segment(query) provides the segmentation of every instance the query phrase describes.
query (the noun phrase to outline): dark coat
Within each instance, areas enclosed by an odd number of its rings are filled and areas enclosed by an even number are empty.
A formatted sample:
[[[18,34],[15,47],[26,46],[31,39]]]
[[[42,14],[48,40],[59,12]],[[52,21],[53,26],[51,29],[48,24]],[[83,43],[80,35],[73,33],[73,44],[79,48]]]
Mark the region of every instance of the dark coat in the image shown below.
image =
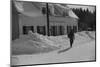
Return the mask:
[[[74,39],[74,31],[72,29],[69,34],[68,32],[68,38],[70,39]]]

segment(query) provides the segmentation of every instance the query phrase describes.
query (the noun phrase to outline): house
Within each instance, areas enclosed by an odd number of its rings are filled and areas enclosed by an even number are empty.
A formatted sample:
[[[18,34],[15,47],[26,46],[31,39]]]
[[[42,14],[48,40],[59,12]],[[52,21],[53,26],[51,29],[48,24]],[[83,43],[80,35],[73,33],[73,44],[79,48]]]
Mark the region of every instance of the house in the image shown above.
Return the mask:
[[[14,2],[16,8],[19,13],[18,16],[19,17],[18,21],[19,27],[18,25],[19,29],[19,35],[27,34],[29,30],[33,30],[31,31],[36,32],[40,34],[47,35],[47,17],[46,13],[47,14],[46,6],[45,4],[47,3],[32,2],[23,2],[18,1]],[[72,27],[76,33],[78,30],[78,18],[75,14],[70,8],[62,6],[63,5],[57,4],[49,4],[49,12],[48,10],[49,14],[49,30],[50,30],[49,32],[51,36],[63,35],[68,33],[69,32]]]

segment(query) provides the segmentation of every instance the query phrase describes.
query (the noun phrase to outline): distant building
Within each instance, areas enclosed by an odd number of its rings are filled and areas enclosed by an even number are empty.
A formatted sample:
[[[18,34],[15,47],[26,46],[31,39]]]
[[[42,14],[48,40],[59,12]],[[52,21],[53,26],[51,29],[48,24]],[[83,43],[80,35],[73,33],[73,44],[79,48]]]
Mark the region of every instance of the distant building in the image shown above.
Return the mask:
[[[19,14],[19,23],[18,21],[19,25],[19,31],[20,35],[27,34],[29,30],[33,30],[31,31],[35,32],[45,35],[47,34],[47,18],[46,13],[47,15],[46,10],[46,8],[45,3],[28,2],[15,2],[15,5],[19,13],[18,16]],[[70,8],[66,7],[66,8],[58,4],[49,4],[49,21],[50,19],[49,23],[50,21],[49,29],[50,31],[49,32],[51,36],[63,35],[68,33],[72,27],[76,33],[78,30],[78,18]]]

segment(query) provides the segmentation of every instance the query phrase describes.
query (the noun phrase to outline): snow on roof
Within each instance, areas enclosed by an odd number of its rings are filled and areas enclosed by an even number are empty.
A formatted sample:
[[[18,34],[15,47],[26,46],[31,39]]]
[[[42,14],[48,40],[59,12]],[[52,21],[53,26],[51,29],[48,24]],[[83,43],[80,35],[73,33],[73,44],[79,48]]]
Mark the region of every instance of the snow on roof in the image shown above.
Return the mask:
[[[24,11],[23,6],[23,2],[14,1],[15,6],[18,11],[19,12],[20,12]]]
[[[67,6],[63,6],[59,4],[54,4],[59,7],[57,8],[59,9],[63,9],[58,11],[62,12],[63,10],[67,10],[66,11],[70,17],[74,18],[79,19],[77,15],[73,12],[71,8],[70,8],[66,5]]]
[[[42,16],[41,11],[40,11],[41,9],[36,8],[39,7],[39,8],[43,6],[42,3],[37,2],[35,3],[34,1],[33,3],[28,3],[28,2],[19,2],[19,1],[14,1],[14,3],[18,11],[18,12],[21,12],[22,14],[28,15],[28,16],[33,16],[34,18],[35,16]],[[59,4],[50,4],[50,6],[52,6],[52,8],[50,9],[54,15],[54,10],[56,11],[60,16],[64,11],[67,12],[67,13],[69,17],[75,18],[75,19],[78,19],[78,16],[72,11],[71,8],[68,7],[67,5],[66,6],[63,6]],[[54,8],[52,9],[52,8]],[[38,5],[37,4],[38,4]],[[56,9],[55,9],[56,8]],[[54,10],[53,9],[54,9]]]
[[[74,18],[79,19],[77,15],[76,17],[76,15],[71,9],[68,14],[69,14],[70,17]]]
[[[42,16],[42,14],[39,8],[40,5],[39,3],[35,3],[35,4],[34,3],[30,3],[30,2],[20,2],[20,1],[16,1],[14,2],[15,6],[18,12],[20,12],[22,14],[26,15],[26,16],[30,16],[30,17],[37,17],[37,16]],[[37,5],[39,5],[37,6]],[[34,4],[34,5],[33,4]]]

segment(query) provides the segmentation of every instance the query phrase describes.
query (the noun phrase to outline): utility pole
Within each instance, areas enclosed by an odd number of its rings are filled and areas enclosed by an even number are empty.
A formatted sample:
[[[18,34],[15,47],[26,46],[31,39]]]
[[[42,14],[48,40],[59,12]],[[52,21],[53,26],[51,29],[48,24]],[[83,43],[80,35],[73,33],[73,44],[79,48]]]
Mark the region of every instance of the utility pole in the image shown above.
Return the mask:
[[[46,7],[47,19],[47,35],[50,36],[49,29],[49,12],[48,3],[46,3]]]

